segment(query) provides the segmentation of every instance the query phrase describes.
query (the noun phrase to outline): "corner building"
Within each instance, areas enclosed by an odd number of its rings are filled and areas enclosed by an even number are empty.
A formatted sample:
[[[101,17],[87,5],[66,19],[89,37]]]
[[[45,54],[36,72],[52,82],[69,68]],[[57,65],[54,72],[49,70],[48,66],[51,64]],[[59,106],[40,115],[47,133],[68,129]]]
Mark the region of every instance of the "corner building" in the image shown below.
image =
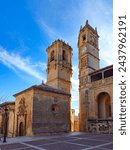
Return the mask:
[[[42,135],[50,133],[69,132],[70,130],[70,94],[67,93],[61,90],[54,88],[42,83],[43,84],[37,85],[35,85],[29,88],[14,95],[16,99],[15,102],[15,128],[14,135],[17,136],[22,136],[26,135],[29,136],[42,134]]]

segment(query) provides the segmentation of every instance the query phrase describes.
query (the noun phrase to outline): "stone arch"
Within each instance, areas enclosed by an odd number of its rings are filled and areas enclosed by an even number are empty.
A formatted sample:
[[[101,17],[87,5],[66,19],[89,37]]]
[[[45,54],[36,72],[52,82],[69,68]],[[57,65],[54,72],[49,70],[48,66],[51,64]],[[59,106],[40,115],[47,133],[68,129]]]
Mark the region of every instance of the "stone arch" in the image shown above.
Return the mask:
[[[97,115],[98,119],[106,119],[111,117],[112,116],[111,111],[111,99],[110,95],[106,92],[102,92],[98,94],[97,99]]]
[[[25,123],[21,122],[19,124],[19,136],[24,136],[24,124]]]

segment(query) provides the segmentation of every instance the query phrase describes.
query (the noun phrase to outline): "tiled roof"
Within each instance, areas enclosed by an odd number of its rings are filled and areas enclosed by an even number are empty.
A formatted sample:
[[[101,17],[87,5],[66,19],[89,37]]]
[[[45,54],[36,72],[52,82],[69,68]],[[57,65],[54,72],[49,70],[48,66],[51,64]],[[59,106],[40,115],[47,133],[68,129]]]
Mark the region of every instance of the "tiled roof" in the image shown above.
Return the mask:
[[[2,103],[1,102],[0,107],[8,105],[14,105],[16,103],[13,101],[7,101]]]
[[[14,94],[14,96],[16,96],[28,90],[33,89],[37,89],[41,90],[55,93],[62,94],[70,96],[72,96],[68,93],[67,93],[60,89],[55,88],[46,84],[43,83],[39,85],[34,85],[18,93]]]
[[[45,91],[49,91],[57,93],[71,95],[67,93],[60,89],[55,88],[46,84],[41,84],[39,85],[34,85],[33,87],[37,88],[38,89],[44,90]]]

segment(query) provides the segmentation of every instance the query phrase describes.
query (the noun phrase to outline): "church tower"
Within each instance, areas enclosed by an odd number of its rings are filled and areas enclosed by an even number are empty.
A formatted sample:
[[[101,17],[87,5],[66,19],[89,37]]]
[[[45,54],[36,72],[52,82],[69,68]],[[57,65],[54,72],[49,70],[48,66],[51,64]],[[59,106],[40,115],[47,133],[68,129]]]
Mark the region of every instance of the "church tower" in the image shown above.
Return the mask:
[[[54,41],[51,46],[48,47],[46,51],[47,51],[48,56],[47,73],[47,84],[51,86],[62,90],[70,94],[71,88],[71,83],[70,79],[72,75],[72,64],[71,60],[72,56],[72,48],[67,44],[61,40],[57,39],[59,40]]]
[[[80,131],[85,131],[87,130],[87,126],[88,110],[87,112],[88,103],[89,103],[87,98],[88,94],[87,92],[89,85],[89,73],[93,72],[94,71],[99,69],[99,52],[98,41],[99,35],[98,37],[97,29],[92,28],[88,23],[88,19],[84,27],[81,26],[78,38],[78,48],[79,66],[79,106],[80,112],[79,119]]]

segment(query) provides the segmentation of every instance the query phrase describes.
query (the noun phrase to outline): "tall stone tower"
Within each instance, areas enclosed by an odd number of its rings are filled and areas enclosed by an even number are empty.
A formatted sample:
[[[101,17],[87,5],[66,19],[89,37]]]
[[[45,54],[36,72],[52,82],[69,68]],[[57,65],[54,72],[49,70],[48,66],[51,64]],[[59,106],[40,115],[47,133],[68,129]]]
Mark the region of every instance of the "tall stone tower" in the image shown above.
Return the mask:
[[[98,41],[99,35],[98,37],[97,29],[92,28],[88,23],[88,19],[84,27],[81,26],[78,38],[78,50],[79,50],[78,54],[79,60],[79,105],[80,113],[79,117],[80,131],[86,131],[87,129],[86,127],[87,123],[87,119],[88,113],[87,109],[88,105],[88,97],[87,99],[88,94],[87,91],[89,87],[89,73],[90,73],[98,69],[99,69],[99,54]]]
[[[70,93],[71,87],[71,83],[70,79],[72,75],[72,61],[71,63],[72,55],[72,48],[67,44],[61,40],[58,39],[52,43],[52,45],[47,48],[48,59],[47,70],[47,84],[51,86],[62,90],[68,93]]]

